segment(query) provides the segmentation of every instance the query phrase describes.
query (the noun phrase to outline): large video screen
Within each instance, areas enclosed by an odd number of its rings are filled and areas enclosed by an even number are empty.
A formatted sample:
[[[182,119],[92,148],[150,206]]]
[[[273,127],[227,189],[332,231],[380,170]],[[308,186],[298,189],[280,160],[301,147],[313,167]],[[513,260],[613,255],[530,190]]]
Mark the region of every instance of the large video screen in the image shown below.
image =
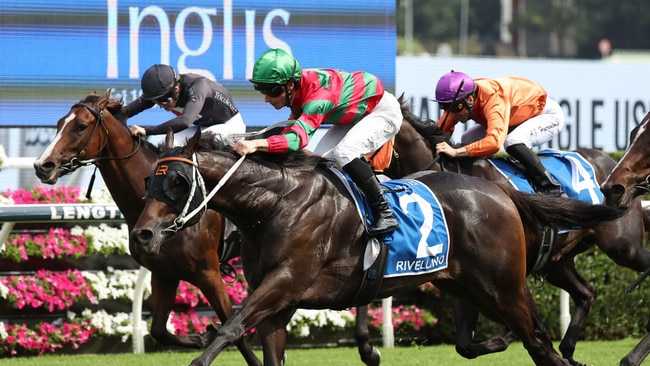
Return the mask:
[[[169,64],[181,73],[190,72],[202,74],[217,80],[230,90],[248,126],[265,126],[284,119],[289,115],[287,110],[275,111],[249,83],[255,59],[268,48],[281,47],[293,53],[304,68],[319,67],[369,71],[379,76],[390,90],[394,89],[396,44],[395,15],[396,2],[392,0],[329,0],[274,1],[234,0],[145,1],[113,0],[83,2],[62,0],[24,1],[19,0],[3,0],[0,4],[0,126],[54,126],[73,104],[92,92],[103,93],[110,89],[112,94],[127,103],[140,95],[140,76],[150,66],[157,63]],[[156,125],[170,118],[167,111],[157,108],[134,117],[130,122],[142,125]]]

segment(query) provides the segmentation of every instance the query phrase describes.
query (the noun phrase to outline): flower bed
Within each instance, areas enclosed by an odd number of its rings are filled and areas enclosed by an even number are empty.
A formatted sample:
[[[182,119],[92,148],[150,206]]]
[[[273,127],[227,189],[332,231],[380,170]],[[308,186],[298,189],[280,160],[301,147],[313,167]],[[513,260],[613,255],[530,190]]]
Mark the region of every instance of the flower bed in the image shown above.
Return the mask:
[[[54,227],[34,232],[14,232],[0,247],[0,286],[0,357],[40,354],[65,350],[77,350],[96,338],[118,339],[127,343],[133,328],[129,312],[133,298],[138,266],[128,253],[128,231],[126,225],[101,225],[95,226]],[[191,284],[181,281],[175,301],[177,308],[171,314],[167,325],[170,332],[180,335],[196,332],[204,332],[209,325],[220,320],[214,315],[210,315],[208,302],[201,292]],[[299,309],[288,325],[289,338],[313,342],[315,336],[324,332],[335,335],[345,331],[351,335],[354,322],[354,311],[308,310]],[[0,204],[83,203],[78,187],[60,187],[46,188],[38,186],[30,191],[19,190],[0,193]],[[398,329],[420,330],[424,326],[433,326],[437,322],[433,314],[415,307],[398,305],[393,310],[393,325]],[[236,258],[232,262],[236,271],[236,278],[225,282],[226,288],[234,303],[239,305],[248,294],[248,287]],[[382,317],[381,308],[370,311],[371,326],[376,333],[382,329]],[[150,283],[146,283],[145,300],[150,294]],[[23,314],[30,314],[34,321],[25,321]]]

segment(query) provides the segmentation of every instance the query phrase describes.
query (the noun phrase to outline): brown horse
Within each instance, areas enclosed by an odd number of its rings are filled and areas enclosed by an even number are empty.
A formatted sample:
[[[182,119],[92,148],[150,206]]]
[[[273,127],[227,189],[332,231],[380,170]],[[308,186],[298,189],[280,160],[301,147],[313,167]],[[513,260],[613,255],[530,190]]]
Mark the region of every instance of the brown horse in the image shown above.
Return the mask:
[[[60,176],[67,174],[84,165],[95,164],[100,170],[106,185],[120,210],[125,217],[128,227],[132,228],[144,207],[145,179],[154,167],[158,157],[158,149],[146,141],[132,137],[125,123],[126,117],[122,112],[122,103],[111,99],[108,93],[103,96],[91,95],[73,105],[70,111],[58,121],[56,137],[34,164],[36,175],[45,183],[54,184]],[[129,242],[130,253],[137,262],[151,271],[152,300],[153,314],[151,330],[152,337],[162,344],[196,348],[202,348],[211,343],[216,334],[215,328],[201,334],[197,333],[177,337],[167,331],[166,324],[174,303],[179,281],[184,280],[198,287],[208,300],[220,319],[224,321],[234,315],[231,301],[223,282],[218,251],[223,238],[223,216],[213,211],[208,211],[197,225],[175,237],[148,247],[134,245],[133,241]],[[261,365],[244,338],[236,344],[249,365]]]
[[[602,184],[601,189],[605,196],[607,204],[614,207],[633,209],[639,196],[646,194],[650,191],[650,113],[630,132],[630,143],[624,155]],[[620,364],[624,366],[640,365],[650,353],[650,334],[649,332],[628,355],[623,358]],[[650,321],[646,330],[650,332]],[[647,275],[648,268],[643,275]]]
[[[209,365],[225,347],[255,327],[262,341],[265,365],[282,365],[286,338],[286,325],[297,308],[319,308],[342,309],[355,305],[364,276],[364,253],[369,239],[355,203],[336,173],[324,164],[321,158],[300,152],[283,155],[256,154],[240,157],[232,152],[232,148],[219,143],[208,133],[202,140],[198,131],[185,147],[173,148],[173,135],[169,132],[166,142],[169,150],[159,162],[150,179],[146,206],[131,233],[133,242],[146,247],[156,245],[177,231],[196,222],[205,209],[200,187],[203,181],[209,194],[207,206],[223,213],[239,228],[243,236],[242,257],[245,275],[253,291],[240,311],[220,328],[216,339],[191,365]],[[554,350],[526,285],[526,248],[540,238],[539,224],[566,227],[590,225],[621,215],[612,209],[562,197],[544,197],[526,194],[476,178],[452,173],[419,174],[416,179],[435,195],[444,213],[449,233],[448,267],[435,272],[404,277],[384,278],[375,297],[388,297],[399,291],[430,281],[440,288],[461,299],[467,307],[475,307],[492,319],[503,322],[519,337],[537,365],[569,365]],[[427,212],[420,196],[409,193],[399,199],[407,207],[411,218],[418,212]],[[186,216],[179,208],[188,205],[191,213]],[[420,248],[435,244],[420,240]]]
[[[641,272],[650,266],[650,251],[643,247],[644,227],[644,213],[639,200],[629,200],[628,205],[632,207],[622,218],[601,224],[593,228],[577,230],[560,235],[558,242],[550,255],[551,260],[547,261],[542,268],[536,270],[536,274],[553,285],[567,291],[573,300],[574,306],[569,326],[559,346],[562,355],[574,365],[580,365],[573,357],[580,331],[596,297],[596,289],[577,272],[574,263],[574,257],[596,245],[618,264]],[[441,131],[433,121],[421,120],[411,112],[407,105],[402,104],[402,110],[405,120],[394,142],[395,153],[391,165],[383,172],[390,177],[399,177],[419,170],[426,169],[450,171],[483,178],[498,183],[509,184],[503,175],[485,159],[467,158],[454,159],[444,156],[435,155],[435,145],[442,141],[449,141],[449,136]],[[512,339],[509,335],[496,337],[477,346],[471,343],[472,335],[479,314],[467,313],[457,324],[457,335],[456,346],[459,354],[472,359],[482,354],[504,350]],[[601,151],[592,149],[582,149],[577,151],[595,168],[597,182],[602,182],[615,165],[614,160]],[[529,274],[537,260],[538,251],[531,248],[527,259]]]

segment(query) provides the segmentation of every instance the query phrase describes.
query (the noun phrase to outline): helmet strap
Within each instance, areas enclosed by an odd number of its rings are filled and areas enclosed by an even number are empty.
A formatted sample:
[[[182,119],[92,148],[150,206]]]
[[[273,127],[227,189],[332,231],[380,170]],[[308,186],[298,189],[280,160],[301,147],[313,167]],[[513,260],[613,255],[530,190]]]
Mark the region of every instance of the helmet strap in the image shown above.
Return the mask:
[[[463,99],[461,103],[463,104],[464,108],[466,108],[468,110],[470,118],[472,117],[473,113],[473,109],[475,104],[474,102],[470,104],[468,101],[469,97],[472,96],[475,100],[475,94],[473,93],[469,95],[464,99]]]
[[[296,81],[294,80],[289,80],[285,85],[285,106],[290,108],[291,104],[291,98],[294,94],[296,90],[298,85]],[[292,82],[292,86],[291,90],[289,90],[289,82]]]

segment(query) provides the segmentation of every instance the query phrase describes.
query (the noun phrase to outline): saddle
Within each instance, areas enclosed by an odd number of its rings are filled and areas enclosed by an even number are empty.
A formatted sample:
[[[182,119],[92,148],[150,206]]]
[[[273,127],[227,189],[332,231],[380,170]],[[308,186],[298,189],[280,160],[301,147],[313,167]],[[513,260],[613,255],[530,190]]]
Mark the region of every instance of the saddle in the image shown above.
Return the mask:
[[[375,172],[379,173],[383,173],[391,164],[394,153],[394,136],[380,148],[377,150],[368,154],[364,157],[367,162]]]

